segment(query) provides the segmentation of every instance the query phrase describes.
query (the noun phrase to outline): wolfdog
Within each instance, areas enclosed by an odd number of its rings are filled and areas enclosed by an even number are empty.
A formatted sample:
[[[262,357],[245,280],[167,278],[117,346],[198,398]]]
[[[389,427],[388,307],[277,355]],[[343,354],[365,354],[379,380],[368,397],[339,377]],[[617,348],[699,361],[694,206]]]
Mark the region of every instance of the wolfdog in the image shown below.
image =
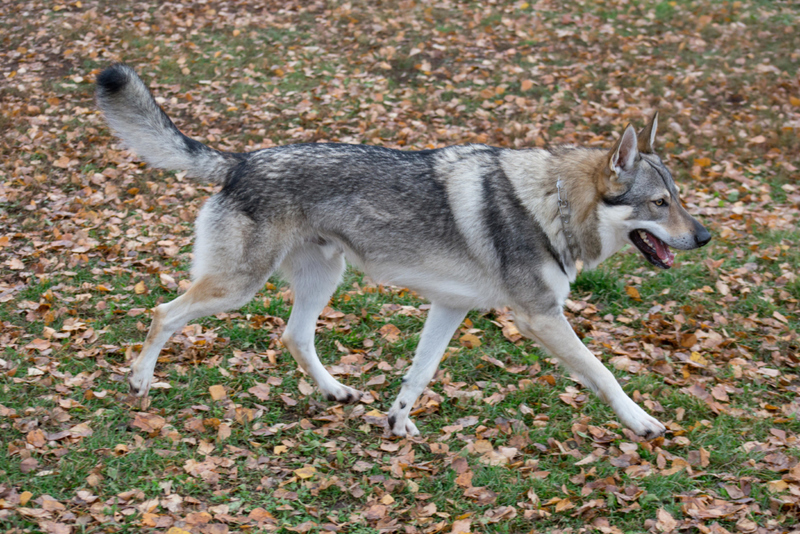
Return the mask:
[[[152,324],[139,356],[131,363],[130,390],[139,397],[148,395],[159,352],[171,335],[190,320],[243,306],[262,288],[272,273],[279,269],[291,283],[295,301],[281,341],[329,401],[344,403],[358,401],[362,393],[337,381],[320,362],[314,344],[316,321],[341,279],[347,260],[377,282],[410,288],[432,302],[415,354],[387,420],[391,433],[401,436],[420,434],[408,414],[436,372],[442,355],[469,309],[511,307],[521,334],[538,342],[584,384],[612,407],[623,424],[647,440],[664,434],[665,427],[636,404],[597,357],[585,347],[563,314],[563,306],[580,267],[592,268],[630,242],[650,263],[667,270],[674,264],[673,249],[690,250],[710,241],[710,233],[682,207],[678,190],[667,167],[654,152],[657,113],[639,134],[629,124],[610,150],[564,146],[547,149],[514,150],[474,144],[419,151],[403,151],[373,146],[326,143],[289,145],[240,154],[215,150],[181,133],[132,69],[117,63],[97,76],[97,101],[111,129],[146,162],[160,169],[185,171],[192,178],[221,184],[221,191],[208,199],[197,217],[191,288],[173,301],[154,308]]]

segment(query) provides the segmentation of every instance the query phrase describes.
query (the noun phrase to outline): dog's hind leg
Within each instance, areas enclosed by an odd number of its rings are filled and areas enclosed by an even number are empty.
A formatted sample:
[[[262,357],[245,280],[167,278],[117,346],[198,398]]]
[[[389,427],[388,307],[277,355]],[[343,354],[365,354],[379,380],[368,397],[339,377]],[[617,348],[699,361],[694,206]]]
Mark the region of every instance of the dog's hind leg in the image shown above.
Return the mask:
[[[344,254],[334,245],[321,242],[307,242],[289,253],[281,266],[281,271],[289,277],[294,296],[294,300],[289,320],[281,340],[299,365],[316,383],[326,400],[344,403],[357,402],[361,397],[361,392],[338,382],[325,368],[319,359],[315,349],[314,340],[317,320],[330,299],[340,280],[345,268]]]
[[[152,324],[140,354],[131,365],[130,388],[135,395],[143,397],[148,394],[160,350],[172,334],[188,322],[206,316],[241,307],[252,298],[279,264],[290,245],[291,237],[271,226],[257,226],[251,218],[231,209],[224,197],[217,195],[209,200],[203,207],[198,217],[192,271],[194,282],[187,292],[171,302],[158,306],[154,311]]]
[[[216,274],[205,275],[197,279],[186,293],[171,302],[160,305],[154,309],[152,324],[139,356],[132,362],[129,383],[131,392],[139,397],[147,396],[152,381],[154,369],[161,349],[173,333],[190,321],[209,315],[237,308],[248,302],[263,285],[269,272],[258,276],[247,274],[232,274],[228,273],[224,275]]]
[[[563,314],[555,315],[547,315],[525,316],[517,314],[517,326],[522,334],[538,341],[577,378],[586,386],[591,389],[616,412],[621,421],[638,435],[650,439],[663,435],[666,429],[660,422],[648,414],[640,407],[624,392],[612,373],[591,352],[580,340]]]
[[[415,402],[433,378],[443,355],[454,333],[463,320],[469,310],[444,306],[433,302],[424,326],[412,365],[403,380],[401,390],[390,410],[388,416],[389,431],[398,436],[413,435],[418,435],[419,431],[408,416]]]

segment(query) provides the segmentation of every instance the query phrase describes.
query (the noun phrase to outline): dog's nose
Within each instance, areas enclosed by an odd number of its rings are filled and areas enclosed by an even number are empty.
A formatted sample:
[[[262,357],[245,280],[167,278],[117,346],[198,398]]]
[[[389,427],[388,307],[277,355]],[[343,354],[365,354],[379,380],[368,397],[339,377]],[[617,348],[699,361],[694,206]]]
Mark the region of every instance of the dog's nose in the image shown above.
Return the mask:
[[[707,244],[711,239],[711,235],[705,227],[701,226],[697,230],[695,234],[695,239],[698,247],[701,247]]]

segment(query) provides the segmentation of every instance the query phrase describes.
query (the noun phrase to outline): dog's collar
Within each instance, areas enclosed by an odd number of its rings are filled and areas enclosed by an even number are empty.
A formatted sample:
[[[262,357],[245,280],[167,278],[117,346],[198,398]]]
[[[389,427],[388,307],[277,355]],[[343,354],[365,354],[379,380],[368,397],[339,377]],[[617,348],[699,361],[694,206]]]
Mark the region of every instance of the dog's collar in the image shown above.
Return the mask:
[[[562,182],[560,178],[556,182],[557,190],[557,199],[559,216],[562,224],[562,228],[569,252],[573,261],[578,261],[580,257],[580,248],[576,238],[570,230],[570,221],[571,211],[569,203],[564,194],[562,197]]]

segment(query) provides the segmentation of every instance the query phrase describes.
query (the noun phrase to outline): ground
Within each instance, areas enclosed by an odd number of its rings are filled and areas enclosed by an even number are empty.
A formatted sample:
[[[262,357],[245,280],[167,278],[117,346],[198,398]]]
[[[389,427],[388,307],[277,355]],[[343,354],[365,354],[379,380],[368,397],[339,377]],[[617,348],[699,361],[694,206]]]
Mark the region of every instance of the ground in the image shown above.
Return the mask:
[[[685,0],[667,1],[369,2],[203,1],[164,3],[91,0],[64,3],[21,0],[2,4],[0,62],[0,441],[0,527],[10,533],[235,532],[519,532],[786,533],[800,530],[798,278],[800,129],[800,8],[791,2]],[[629,394],[669,427],[666,437],[647,442],[621,428],[611,410],[566,375],[534,344],[520,338],[505,310],[472,312],[452,341],[441,370],[413,412],[422,437],[398,440],[386,432],[386,412],[408,365],[428,308],[424,300],[402,288],[378,286],[351,270],[318,323],[318,352],[340,381],[369,392],[356,406],[333,405],[320,397],[278,341],[291,307],[289,288],[276,278],[245,308],[201,320],[174,336],[161,355],[149,405],[132,402],[126,384],[129,361],[141,349],[153,306],[188,288],[193,218],[216,187],[147,168],[112,138],[93,101],[93,79],[100,70],[118,60],[134,66],[184,132],[221,150],[243,151],[297,142],[334,141],[419,149],[476,141],[509,148],[568,143],[610,147],[629,121],[639,128],[656,109],[661,116],[657,146],[683,192],[686,207],[713,231],[713,242],[701,250],[679,254],[674,269],[658,272],[630,249],[578,278],[566,310],[575,329],[614,372]]]

